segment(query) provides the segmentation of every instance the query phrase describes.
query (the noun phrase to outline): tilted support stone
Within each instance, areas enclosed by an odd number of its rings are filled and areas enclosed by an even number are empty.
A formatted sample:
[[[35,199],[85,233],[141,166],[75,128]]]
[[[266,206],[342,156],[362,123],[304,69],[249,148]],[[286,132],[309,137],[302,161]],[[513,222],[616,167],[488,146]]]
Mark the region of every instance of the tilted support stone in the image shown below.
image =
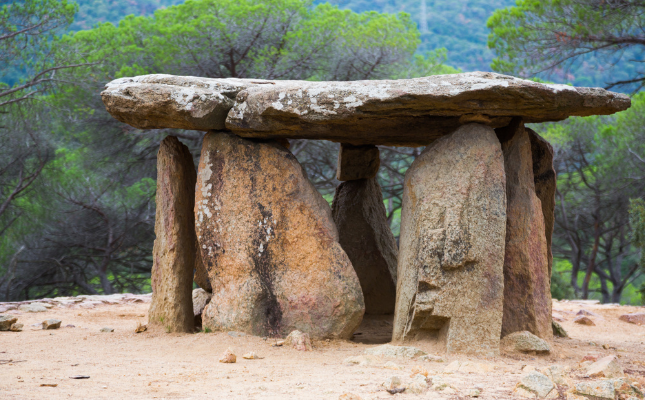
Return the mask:
[[[375,146],[371,145],[357,146],[343,143],[340,147],[337,166],[337,179],[340,181],[347,181],[359,179],[366,179],[375,177],[378,171],[380,164],[379,149]]]

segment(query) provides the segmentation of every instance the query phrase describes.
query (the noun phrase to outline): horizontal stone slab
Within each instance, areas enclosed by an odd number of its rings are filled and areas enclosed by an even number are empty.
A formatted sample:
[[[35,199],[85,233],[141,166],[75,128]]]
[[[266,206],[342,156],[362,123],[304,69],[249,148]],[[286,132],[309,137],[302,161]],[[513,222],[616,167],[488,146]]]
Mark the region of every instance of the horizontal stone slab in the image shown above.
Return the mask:
[[[107,109],[115,118],[138,128],[228,129],[240,136],[251,138],[323,139],[359,145],[368,144],[423,146],[467,123],[475,122],[496,128],[507,125],[514,116],[523,117],[525,122],[559,121],[571,116],[608,115],[629,108],[631,102],[628,96],[596,88],[580,88],[564,85],[540,83],[488,72],[473,72],[450,75],[440,75],[414,79],[335,82],[279,81],[237,79],[217,79],[155,75],[119,79],[109,83],[102,95]]]

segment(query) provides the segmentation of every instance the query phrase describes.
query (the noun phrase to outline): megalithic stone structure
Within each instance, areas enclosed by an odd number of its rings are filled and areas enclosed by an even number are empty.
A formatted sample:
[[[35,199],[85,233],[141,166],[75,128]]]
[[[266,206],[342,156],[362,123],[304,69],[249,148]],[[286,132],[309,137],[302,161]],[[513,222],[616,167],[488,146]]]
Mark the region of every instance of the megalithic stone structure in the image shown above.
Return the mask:
[[[504,160],[500,144],[492,128],[476,124],[469,124],[434,142],[415,161],[405,175],[398,270],[397,299],[393,337],[395,341],[414,340],[429,338],[442,342],[449,353],[460,352],[487,355],[499,354],[504,288],[503,264],[506,221],[506,206]]]
[[[283,335],[290,329],[304,330],[313,337],[349,338],[359,323],[366,303],[368,312],[390,310],[393,281],[397,281],[393,340],[400,341],[424,339],[442,341],[449,352],[497,354],[500,335],[525,329],[548,339],[550,335],[550,278],[555,182],[550,145],[535,133],[523,128],[523,123],[559,121],[571,116],[607,115],[627,109],[631,104],[628,96],[599,89],[544,84],[484,71],[401,80],[327,82],[197,78],[157,74],[113,80],[101,94],[107,110],[117,119],[139,129],[172,128],[208,131],[199,168],[200,181],[196,205],[199,239],[174,217],[184,213],[183,198],[158,194],[156,257],[160,260],[153,269],[153,285],[157,293],[170,293],[165,301],[153,296],[154,316],[168,316],[178,328],[185,309],[180,271],[194,271],[194,281],[214,295],[203,316],[206,327],[219,330],[236,329],[255,334]],[[391,266],[395,251],[384,215],[376,177],[379,146],[428,146],[406,174],[399,255],[396,274]],[[312,187],[294,156],[284,147],[290,139],[330,140],[342,143],[338,176],[343,182],[334,199],[335,226],[329,206]],[[164,167],[161,152],[159,190],[182,187],[180,172]],[[375,259],[360,254],[360,246],[374,249]],[[198,241],[200,257],[189,257]],[[377,292],[386,300],[379,305]]]
[[[196,240],[193,210],[194,206],[194,190],[196,179],[196,173],[192,155],[186,146],[180,143],[176,137],[170,136],[162,140],[157,159],[157,179],[155,237],[153,252],[153,263],[151,277],[151,284],[153,292],[149,313],[149,324],[160,325],[168,332],[192,332],[194,328],[192,304],[192,286],[195,261]]]
[[[365,309],[359,282],[350,261],[338,242],[338,235],[328,204],[307,179],[301,166],[288,150],[276,142],[259,142],[247,140],[226,132],[209,132],[204,139],[197,182],[195,214],[197,234],[203,261],[208,273],[213,295],[202,316],[203,326],[215,330],[241,331],[260,336],[285,336],[296,328],[318,338],[349,338],[360,323]]]
[[[502,329],[502,336],[519,331],[528,331],[544,339],[552,339],[550,279],[545,226],[540,199],[536,196],[533,169],[533,158],[530,137],[520,120],[504,131],[505,136],[501,137],[506,175],[507,216],[505,253],[504,258],[504,313]]]

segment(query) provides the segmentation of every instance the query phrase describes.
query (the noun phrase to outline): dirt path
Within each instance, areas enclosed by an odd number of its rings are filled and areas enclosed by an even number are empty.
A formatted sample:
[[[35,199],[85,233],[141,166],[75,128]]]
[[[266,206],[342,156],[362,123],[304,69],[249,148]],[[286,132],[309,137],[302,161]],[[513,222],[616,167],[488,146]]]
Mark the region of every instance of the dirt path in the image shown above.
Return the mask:
[[[24,326],[24,332],[0,332],[0,399],[144,399],[154,398],[183,399],[338,399],[341,394],[351,392],[365,399],[385,399],[393,396],[383,390],[381,383],[395,374],[408,381],[413,366],[421,365],[430,371],[430,376],[439,375],[454,386],[458,392],[448,395],[430,389],[421,395],[399,394],[402,398],[449,399],[465,398],[471,388],[481,387],[480,399],[513,399],[512,391],[525,364],[541,368],[556,364],[576,368],[584,355],[618,355],[622,367],[636,380],[645,377],[645,327],[618,321],[619,315],[645,310],[637,307],[608,306],[569,302],[554,302],[554,315],[565,320],[561,323],[570,335],[571,339],[556,339],[551,354],[546,356],[508,354],[490,359],[440,355],[445,362],[424,362],[408,359],[384,359],[375,366],[351,366],[343,364],[343,360],[386,341],[391,329],[391,319],[381,317],[366,320],[353,341],[315,341],[313,352],[302,352],[282,347],[273,347],[274,340],[248,336],[234,337],[226,333],[170,334],[163,332],[134,333],[137,324],[147,322],[148,302],[105,304],[95,298],[92,306],[81,307],[91,301],[54,307],[45,312],[36,313],[13,310],[4,312],[15,315]],[[486,365],[489,371],[480,373],[441,373],[454,360],[472,360]],[[593,318],[598,326],[582,326],[573,323],[574,316],[582,308],[599,315]],[[33,325],[49,318],[61,319],[63,328],[47,331]],[[218,363],[219,356],[229,347],[238,355],[238,362],[234,364]],[[241,354],[254,350],[263,360],[243,360]],[[403,370],[383,369],[385,361],[395,361]],[[431,352],[433,348],[417,342],[415,346]],[[76,375],[88,375],[89,379],[77,380],[69,378]],[[103,327],[115,328],[113,333],[98,332]],[[57,384],[52,388],[41,384]]]

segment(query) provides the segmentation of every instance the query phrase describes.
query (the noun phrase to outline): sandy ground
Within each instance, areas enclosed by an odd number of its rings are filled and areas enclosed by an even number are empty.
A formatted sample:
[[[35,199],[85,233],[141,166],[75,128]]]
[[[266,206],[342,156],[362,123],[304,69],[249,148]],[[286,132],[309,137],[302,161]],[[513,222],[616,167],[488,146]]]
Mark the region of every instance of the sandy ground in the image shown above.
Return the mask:
[[[579,362],[586,355],[618,355],[621,365],[628,375],[645,383],[645,327],[617,320],[620,315],[633,312],[645,312],[645,308],[599,305],[571,302],[554,302],[554,313],[572,338],[555,339],[550,355],[504,354],[491,359],[439,354],[445,362],[424,362],[408,359],[385,359],[377,366],[349,366],[342,363],[345,358],[362,354],[368,348],[387,342],[392,329],[391,317],[367,318],[352,341],[314,341],[314,352],[302,352],[283,347],[273,347],[275,340],[249,336],[234,337],[226,333],[171,334],[153,331],[133,333],[138,323],[146,323],[148,302],[93,306],[87,310],[78,306],[50,308],[47,312],[33,313],[10,311],[25,327],[23,332],[0,332],[0,398],[8,399],[337,399],[344,393],[354,393],[365,399],[385,399],[393,397],[380,386],[383,381],[395,375],[408,380],[413,366],[422,365],[433,375],[441,375],[458,389],[456,394],[446,395],[431,389],[420,395],[397,393],[396,398],[464,399],[471,388],[478,386],[482,389],[480,399],[513,399],[512,391],[525,364],[540,368],[556,364],[574,367],[572,376],[576,376]],[[493,372],[442,374],[446,365],[455,360],[471,360],[493,366]],[[597,326],[581,326],[573,323],[574,315],[583,308],[599,315],[593,318]],[[63,327],[53,331],[31,326],[49,318],[61,319]],[[219,356],[229,347],[238,355],[236,364],[218,363]],[[253,350],[263,359],[246,361],[240,355]],[[384,369],[385,361],[395,361],[403,370]],[[414,343],[417,348],[432,351],[430,344]],[[76,375],[88,375],[89,379],[78,380],[69,378]],[[98,332],[103,327],[115,328],[113,333]],[[53,388],[41,384],[57,384]]]

